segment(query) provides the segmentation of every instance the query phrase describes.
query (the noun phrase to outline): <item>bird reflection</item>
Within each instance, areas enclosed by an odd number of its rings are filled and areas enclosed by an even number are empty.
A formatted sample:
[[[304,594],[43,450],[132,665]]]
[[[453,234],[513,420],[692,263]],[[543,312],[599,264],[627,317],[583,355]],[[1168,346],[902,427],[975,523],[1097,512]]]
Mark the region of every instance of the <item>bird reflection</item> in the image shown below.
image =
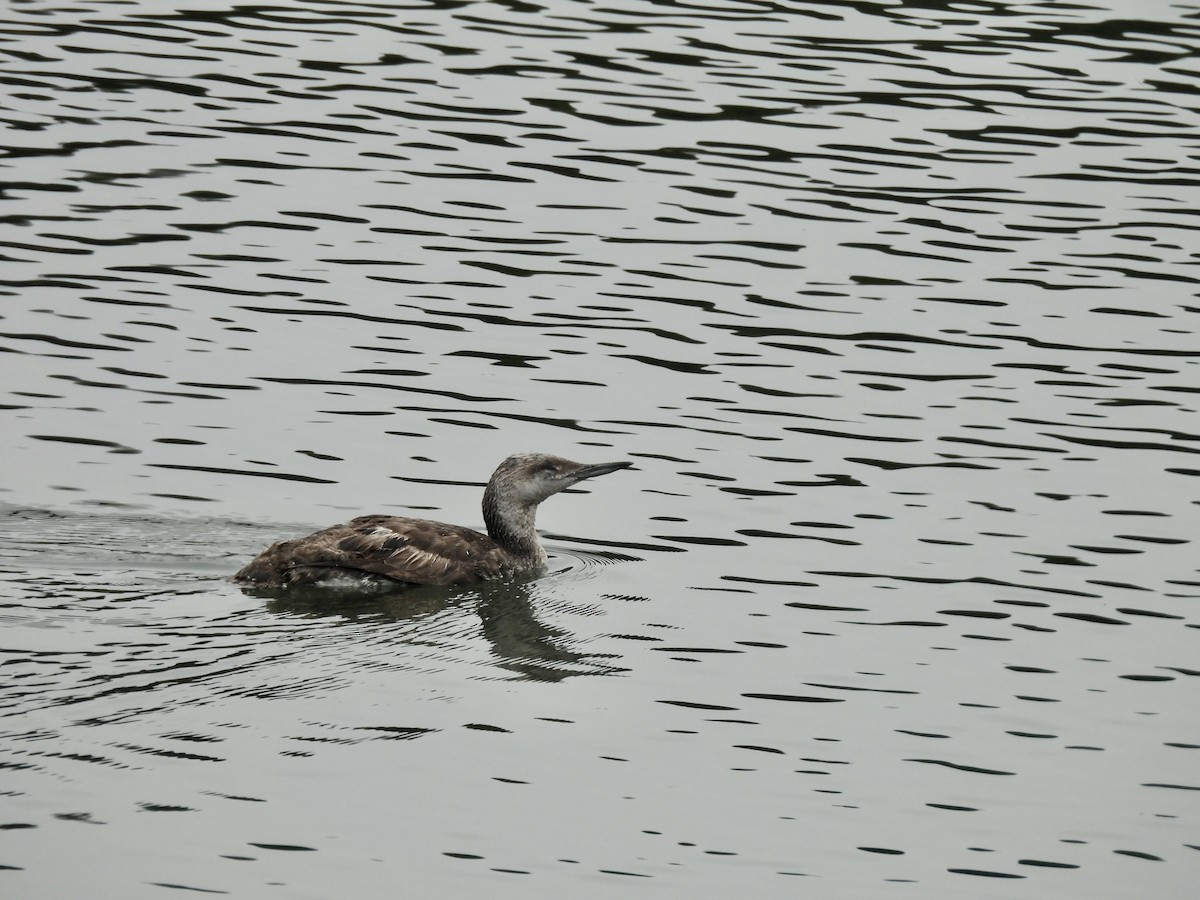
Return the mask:
[[[501,667],[533,680],[546,681],[560,681],[573,675],[590,674],[612,674],[627,670],[602,660],[617,659],[616,655],[582,653],[570,648],[575,638],[566,630],[546,624],[538,618],[535,597],[544,605],[551,592],[539,590],[546,583],[532,580],[525,583],[489,583],[481,592],[478,610],[482,623],[482,632],[489,641]]]
[[[266,611],[274,615],[324,619],[347,624],[405,625],[403,642],[429,644],[431,628],[422,628],[422,620],[429,619],[429,625],[443,620],[435,614],[474,604],[481,623],[481,630],[495,657],[494,665],[524,679],[555,683],[577,675],[601,675],[627,671],[613,664],[616,655],[588,653],[578,649],[578,640],[568,630],[542,622],[537,609],[553,605],[558,592],[550,579],[531,576],[525,579],[494,581],[459,589],[428,586],[401,586],[396,590],[367,593],[330,591],[325,589],[242,587],[243,593],[263,600]]]

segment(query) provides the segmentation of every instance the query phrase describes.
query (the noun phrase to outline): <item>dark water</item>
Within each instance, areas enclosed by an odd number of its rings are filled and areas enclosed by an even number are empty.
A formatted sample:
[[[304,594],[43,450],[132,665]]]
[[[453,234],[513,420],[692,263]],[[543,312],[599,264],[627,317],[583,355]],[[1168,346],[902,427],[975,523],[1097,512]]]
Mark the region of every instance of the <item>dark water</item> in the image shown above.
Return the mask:
[[[1200,192],[1197,3],[553,2],[216,4],[10,3],[0,25],[4,113],[0,269],[5,461],[0,500],[0,890],[8,897],[160,897],[168,888],[257,897],[529,896],[1190,898],[1200,877],[1200,709],[1198,700]],[[552,572],[536,581],[354,601],[244,595],[225,578],[265,543],[367,511],[412,513],[477,525],[480,485],[500,458],[520,449],[636,464],[542,510]]]

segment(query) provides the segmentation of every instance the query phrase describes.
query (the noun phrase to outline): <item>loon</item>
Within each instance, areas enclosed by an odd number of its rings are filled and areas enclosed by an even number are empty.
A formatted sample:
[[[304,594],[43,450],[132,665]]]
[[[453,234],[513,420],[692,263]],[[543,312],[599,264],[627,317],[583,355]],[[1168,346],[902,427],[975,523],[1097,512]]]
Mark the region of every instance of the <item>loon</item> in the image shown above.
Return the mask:
[[[387,515],[365,515],[301,538],[274,543],[232,577],[235,583],[264,587],[413,584],[449,586],[499,578],[542,568],[548,559],[535,530],[536,507],[547,498],[579,482],[632,466],[630,461],[584,464],[547,454],[525,453],[508,457],[494,471],[484,491],[482,508],[487,534],[467,528],[429,520]]]

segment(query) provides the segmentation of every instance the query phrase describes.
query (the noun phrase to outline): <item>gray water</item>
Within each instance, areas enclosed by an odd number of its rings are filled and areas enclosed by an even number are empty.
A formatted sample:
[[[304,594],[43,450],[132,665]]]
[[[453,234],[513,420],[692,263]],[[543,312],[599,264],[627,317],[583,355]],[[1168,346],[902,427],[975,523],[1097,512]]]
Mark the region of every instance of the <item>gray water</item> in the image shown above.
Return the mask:
[[[247,898],[446,897],[1188,898],[1200,877],[1199,557],[1200,345],[1197,3],[569,2],[308,2],[255,6],[13,2],[0,23],[5,94],[0,315],[5,450],[0,509],[0,891],[9,898],[151,898],[182,889]],[[637,465],[547,502],[538,518],[553,559],[544,578],[371,599],[246,595],[226,578],[265,544],[370,511],[422,515],[477,527],[481,485],[500,458],[523,449]]]

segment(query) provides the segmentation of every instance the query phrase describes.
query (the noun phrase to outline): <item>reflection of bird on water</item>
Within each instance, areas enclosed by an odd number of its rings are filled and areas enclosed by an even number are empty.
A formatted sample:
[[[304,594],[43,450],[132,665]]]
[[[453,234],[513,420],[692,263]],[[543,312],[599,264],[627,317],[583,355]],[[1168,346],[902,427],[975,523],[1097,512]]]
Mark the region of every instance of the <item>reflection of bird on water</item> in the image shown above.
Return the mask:
[[[510,674],[496,676],[555,683],[579,675],[609,675],[628,671],[618,653],[589,651],[586,638],[545,620],[544,614],[568,600],[572,608],[578,601],[578,586],[569,579],[538,578],[533,573],[451,589],[393,583],[397,591],[331,591],[320,586],[280,589],[246,587],[247,592],[263,597],[266,610],[276,616],[323,620],[331,628],[352,627],[353,641],[317,639],[320,647],[337,653],[338,665],[415,665],[414,660],[437,660],[438,665],[455,662],[480,666],[478,634],[485,639],[490,652],[485,665]],[[479,619],[480,631],[463,627],[472,611]],[[326,630],[305,630],[306,635],[330,635]]]
[[[536,508],[543,500],[585,479],[606,474],[633,465],[627,461],[587,465],[545,454],[518,454],[505,459],[494,472],[485,489],[482,506],[488,535],[467,528],[428,520],[386,515],[366,515],[302,538],[274,543],[233,576],[236,583],[278,587],[310,585],[419,584],[448,585],[471,583],[541,569],[547,558],[535,528]]]

